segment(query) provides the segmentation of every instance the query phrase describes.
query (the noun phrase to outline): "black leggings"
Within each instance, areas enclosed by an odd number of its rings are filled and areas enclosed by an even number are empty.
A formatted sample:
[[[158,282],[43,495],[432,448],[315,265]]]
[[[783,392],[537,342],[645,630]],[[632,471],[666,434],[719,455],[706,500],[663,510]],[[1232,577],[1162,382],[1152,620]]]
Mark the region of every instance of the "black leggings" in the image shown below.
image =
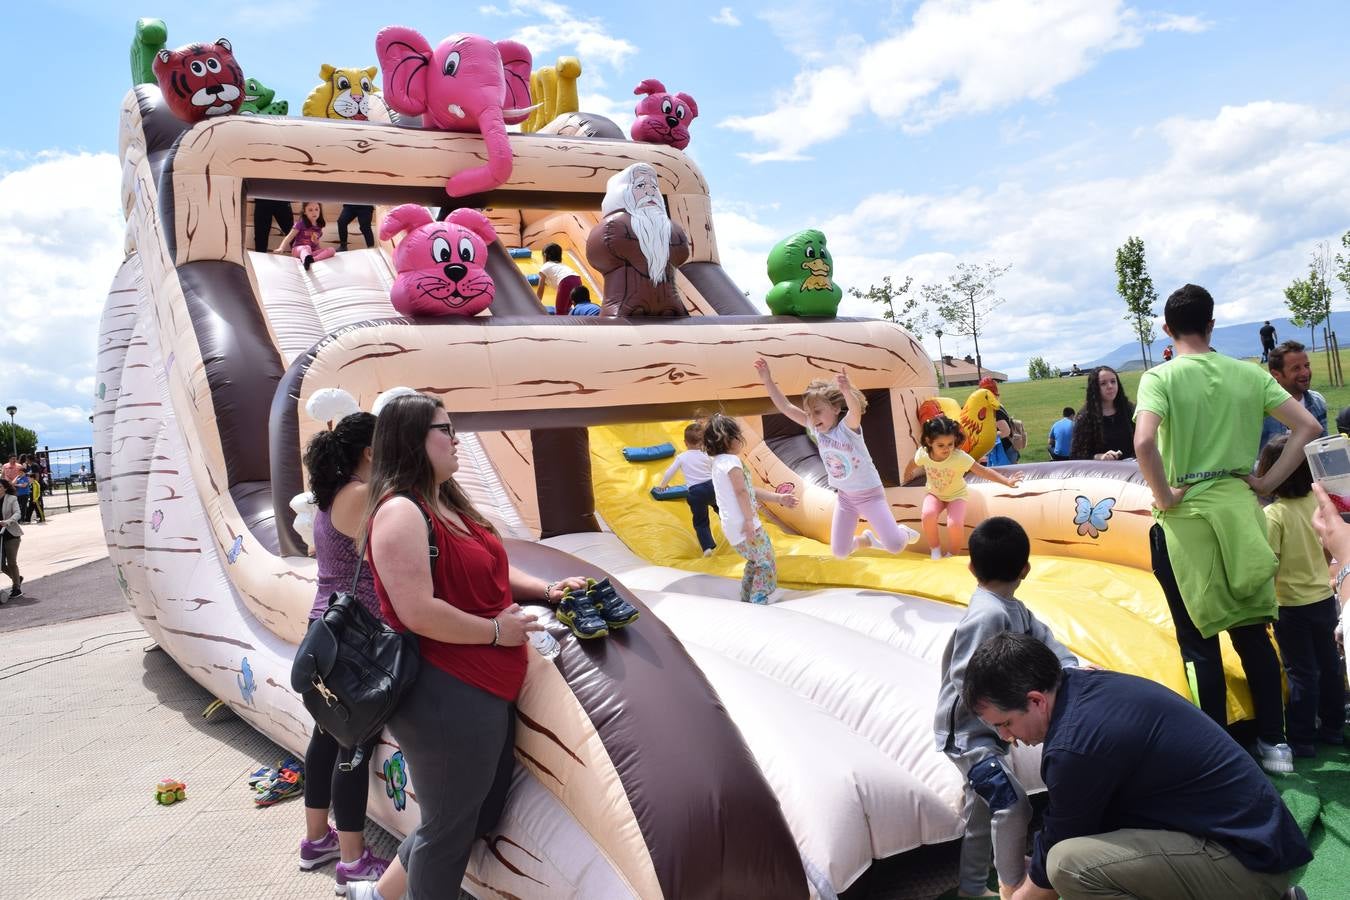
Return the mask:
[[[283,237],[290,232],[294,224],[293,212],[289,202],[266,199],[255,199],[254,204],[254,250],[262,254],[268,252],[271,225],[274,219],[280,228]]]
[[[347,773],[337,766],[339,761],[346,762],[352,758],[352,750],[342,748],[333,737],[315,726],[305,757],[304,801],[307,808],[320,809],[332,807],[337,830],[344,832],[363,832],[365,827],[369,782],[369,763],[379,742],[378,736],[364,746],[365,754],[360,764]]]
[[[337,222],[337,227],[340,250],[344,251],[348,250],[348,226],[353,220],[357,221],[368,248],[375,246],[375,242],[372,228],[373,206],[367,205],[348,205],[343,206]]]
[[[1150,545],[1153,571],[1167,599],[1183,661],[1194,683],[1198,705],[1214,721],[1227,729],[1227,691],[1218,635],[1204,638],[1193,623],[1182,599],[1169,558],[1164,531],[1155,523],[1150,530]],[[1285,743],[1284,715],[1279,663],[1265,623],[1227,629],[1239,657],[1251,691],[1259,737],[1268,744]]]

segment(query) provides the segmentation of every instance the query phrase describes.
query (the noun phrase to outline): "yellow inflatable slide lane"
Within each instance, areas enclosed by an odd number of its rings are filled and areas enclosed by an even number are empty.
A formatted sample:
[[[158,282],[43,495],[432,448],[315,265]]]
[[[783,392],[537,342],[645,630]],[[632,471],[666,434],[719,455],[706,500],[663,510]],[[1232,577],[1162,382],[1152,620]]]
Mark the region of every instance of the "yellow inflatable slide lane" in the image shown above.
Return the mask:
[[[1167,605],[1151,572],[1112,563],[1040,555],[1032,557],[1031,572],[1017,595],[1083,660],[1155,680],[1188,697],[1191,693],[1179,655]],[[650,495],[670,459],[630,464],[622,456],[622,449],[668,442],[682,449],[684,422],[659,424],[594,427],[589,430],[596,509],[610,529],[635,553],[653,563],[739,580],[744,560],[723,541],[716,515],[712,516],[718,548],[712,557],[704,559],[692,531],[687,503],[655,501]],[[879,589],[965,606],[975,585],[965,556],[932,561],[925,553],[909,552],[893,555],[876,550],[861,552],[845,560],[834,559],[827,545],[765,521],[776,551],[780,584],[792,588],[849,587]],[[1251,698],[1234,651],[1226,636],[1222,637],[1229,685],[1229,719],[1251,718]]]

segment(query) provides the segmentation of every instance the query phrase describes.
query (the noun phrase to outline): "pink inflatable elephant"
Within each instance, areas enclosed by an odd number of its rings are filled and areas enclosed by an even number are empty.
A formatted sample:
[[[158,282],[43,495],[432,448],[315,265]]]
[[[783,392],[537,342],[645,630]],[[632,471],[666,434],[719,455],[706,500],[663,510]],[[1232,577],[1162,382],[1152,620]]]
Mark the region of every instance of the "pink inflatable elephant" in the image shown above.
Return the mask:
[[[505,125],[522,123],[530,113],[529,82],[532,64],[531,52],[522,44],[512,41],[493,42],[479,35],[451,35],[433,50],[426,38],[413,29],[391,25],[381,30],[376,37],[376,55],[384,74],[384,96],[387,104],[401,114],[422,116],[425,127],[451,131],[481,133],[487,148],[487,164],[454,173],[445,187],[452,198],[492,190],[509,178],[514,160]]]
[[[644,95],[635,108],[637,118],[630,130],[631,139],[640,142],[666,144],[682,150],[690,143],[688,126],[698,114],[697,104],[692,97],[685,93],[669,94],[660,80],[646,79],[634,89],[634,95]]]
[[[489,306],[495,296],[495,284],[485,269],[488,243],[496,241],[497,235],[489,220],[478,211],[463,208],[453,211],[444,222],[434,222],[427,209],[419,205],[405,204],[391,210],[381,222],[380,237],[384,241],[404,232],[410,232],[397,246],[393,257],[397,274],[391,293],[391,303],[400,314],[410,316],[474,315]]]

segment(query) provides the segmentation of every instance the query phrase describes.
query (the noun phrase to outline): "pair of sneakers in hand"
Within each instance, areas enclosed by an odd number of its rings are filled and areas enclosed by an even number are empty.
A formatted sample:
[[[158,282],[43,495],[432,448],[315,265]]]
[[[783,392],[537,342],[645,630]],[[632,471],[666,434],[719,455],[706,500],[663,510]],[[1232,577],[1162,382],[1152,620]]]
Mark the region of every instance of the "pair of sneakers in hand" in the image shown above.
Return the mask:
[[[584,589],[566,589],[554,616],[569,628],[576,637],[583,640],[603,637],[614,631],[629,625],[639,617],[640,613],[633,605],[621,597],[607,579],[599,581],[588,579],[588,586]]]

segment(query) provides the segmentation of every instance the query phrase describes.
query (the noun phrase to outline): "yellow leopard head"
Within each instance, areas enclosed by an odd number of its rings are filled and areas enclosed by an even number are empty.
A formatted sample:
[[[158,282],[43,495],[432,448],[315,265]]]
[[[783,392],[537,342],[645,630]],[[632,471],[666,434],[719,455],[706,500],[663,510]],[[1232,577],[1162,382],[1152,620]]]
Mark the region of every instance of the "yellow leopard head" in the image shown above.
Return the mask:
[[[323,63],[320,72],[321,83],[309,94],[302,107],[302,115],[310,117],[323,117],[339,119],[367,120],[369,111],[368,94],[380,92],[374,82],[378,67],[360,68],[337,68]]]

